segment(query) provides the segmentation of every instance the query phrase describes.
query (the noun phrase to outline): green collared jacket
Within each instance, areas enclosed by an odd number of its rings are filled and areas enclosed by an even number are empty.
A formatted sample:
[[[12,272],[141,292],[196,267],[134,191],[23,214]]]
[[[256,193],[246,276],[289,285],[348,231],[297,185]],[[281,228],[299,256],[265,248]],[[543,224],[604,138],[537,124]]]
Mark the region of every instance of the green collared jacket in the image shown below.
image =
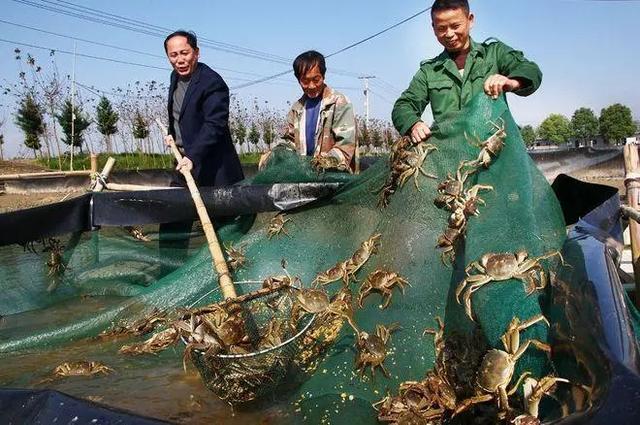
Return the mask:
[[[487,77],[494,74],[500,74],[508,77],[521,79],[526,84],[514,93],[521,96],[528,96],[537,90],[541,83],[542,74],[538,66],[525,58],[522,52],[518,51],[495,39],[490,39],[482,43],[477,43],[471,40],[471,49],[466,60],[464,71],[461,76],[454,62],[445,51],[436,57],[422,62],[420,68],[413,78],[409,86],[395,103],[392,113],[393,124],[402,135],[408,134],[413,125],[419,120],[427,105],[431,104],[434,122],[438,122],[449,114],[460,110],[477,94],[484,91],[483,86]]]

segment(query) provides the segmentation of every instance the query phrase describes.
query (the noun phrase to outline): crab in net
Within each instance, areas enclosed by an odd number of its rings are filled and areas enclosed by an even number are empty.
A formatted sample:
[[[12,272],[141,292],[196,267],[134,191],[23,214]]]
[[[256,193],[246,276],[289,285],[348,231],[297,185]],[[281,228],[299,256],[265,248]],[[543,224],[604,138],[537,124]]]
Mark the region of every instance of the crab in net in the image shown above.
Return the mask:
[[[458,303],[463,303],[468,317],[473,320],[471,301],[472,294],[488,283],[495,281],[506,281],[512,279],[519,279],[525,283],[527,295],[537,290],[546,287],[547,279],[545,272],[539,261],[558,256],[562,264],[565,264],[562,255],[559,251],[553,251],[538,257],[528,258],[528,254],[524,249],[513,253],[485,253],[480,259],[469,264],[465,269],[466,277],[458,286],[455,293]],[[478,274],[470,274],[475,270]]]

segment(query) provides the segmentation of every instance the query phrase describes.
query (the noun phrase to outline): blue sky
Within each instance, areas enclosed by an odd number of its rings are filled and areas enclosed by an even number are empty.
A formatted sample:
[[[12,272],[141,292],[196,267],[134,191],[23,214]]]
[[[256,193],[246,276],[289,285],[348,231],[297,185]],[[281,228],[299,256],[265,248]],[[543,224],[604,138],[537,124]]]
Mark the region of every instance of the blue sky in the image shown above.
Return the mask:
[[[537,0],[471,0],[471,6],[477,21],[472,33],[476,40],[495,37],[520,50],[539,64],[544,73],[543,84],[538,92],[528,98],[510,97],[511,108],[518,123],[538,125],[549,113],[560,113],[570,117],[575,109],[586,105],[599,114],[601,108],[614,103],[625,103],[640,119],[640,87],[636,79],[640,65],[640,49],[637,45],[640,1]],[[432,3],[421,0],[405,0],[392,4],[386,0],[324,0],[305,8],[300,1],[171,1],[163,0],[62,1],[23,0],[46,7],[79,5],[163,27],[193,29],[200,37],[257,50],[290,60],[300,52],[312,48],[328,54],[372,34],[425,8]],[[77,52],[165,68],[153,69],[77,57],[76,77],[79,82],[106,90],[138,80],[168,81],[169,67],[164,58],[133,53],[122,49],[133,49],[160,56],[164,54],[161,38],[85,21],[11,0],[2,0],[2,20],[67,35],[120,46],[118,50],[77,41]],[[358,114],[364,113],[362,82],[356,78],[332,73],[332,69],[379,77],[371,83],[371,116],[389,120],[392,103],[407,85],[421,61],[439,54],[441,50],[431,31],[429,14],[424,14],[376,38],[328,60],[327,82],[341,89],[353,102]],[[290,65],[249,58],[203,47],[200,60],[219,70],[231,88],[252,79],[289,69]],[[298,97],[301,91],[291,74],[274,81],[234,91],[247,102],[256,97],[285,112],[288,102]],[[0,39],[71,51],[74,41],[0,22]],[[49,52],[0,41],[0,84],[16,82],[19,65],[12,59],[15,46],[45,62]],[[4,117],[5,148],[9,156],[17,154],[22,137],[13,124],[14,102],[0,96],[0,119]],[[57,54],[57,65],[62,73],[71,73],[71,55]]]

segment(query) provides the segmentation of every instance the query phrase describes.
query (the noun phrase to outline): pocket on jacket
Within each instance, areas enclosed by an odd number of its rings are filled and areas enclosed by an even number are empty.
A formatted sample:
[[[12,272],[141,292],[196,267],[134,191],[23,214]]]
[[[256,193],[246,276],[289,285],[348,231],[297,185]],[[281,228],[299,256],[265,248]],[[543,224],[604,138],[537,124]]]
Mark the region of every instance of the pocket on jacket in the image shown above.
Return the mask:
[[[434,116],[437,116],[451,108],[452,100],[456,98],[456,94],[454,92],[454,81],[448,79],[429,81],[428,85],[429,91],[429,99],[431,103]]]

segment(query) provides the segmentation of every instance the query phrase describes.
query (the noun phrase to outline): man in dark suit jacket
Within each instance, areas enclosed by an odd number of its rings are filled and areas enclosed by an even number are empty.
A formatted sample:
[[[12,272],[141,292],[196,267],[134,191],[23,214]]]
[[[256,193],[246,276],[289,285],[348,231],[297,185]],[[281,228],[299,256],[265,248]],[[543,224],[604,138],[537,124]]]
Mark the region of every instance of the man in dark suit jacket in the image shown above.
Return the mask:
[[[234,184],[244,178],[240,162],[232,142],[229,127],[229,90],[221,76],[206,65],[198,62],[199,51],[195,34],[180,30],[169,35],[165,40],[164,45],[167,56],[173,68],[168,98],[169,130],[184,157],[177,165],[178,171],[184,167],[191,172],[197,184],[201,186],[225,186]],[[192,221],[160,224],[160,233],[161,248],[176,248],[187,249],[188,239],[183,234],[191,231]],[[175,181],[170,182],[172,186],[186,186],[184,179],[180,174]]]
[[[204,64],[198,62],[199,51],[195,34],[184,31],[176,31],[165,39],[165,51],[174,69],[172,73],[168,99],[169,129],[172,136],[186,157],[177,167],[186,166],[193,169],[193,176],[198,184],[204,186],[225,186],[238,182],[244,178],[240,162],[232,142],[229,127],[229,89],[219,74]]]

